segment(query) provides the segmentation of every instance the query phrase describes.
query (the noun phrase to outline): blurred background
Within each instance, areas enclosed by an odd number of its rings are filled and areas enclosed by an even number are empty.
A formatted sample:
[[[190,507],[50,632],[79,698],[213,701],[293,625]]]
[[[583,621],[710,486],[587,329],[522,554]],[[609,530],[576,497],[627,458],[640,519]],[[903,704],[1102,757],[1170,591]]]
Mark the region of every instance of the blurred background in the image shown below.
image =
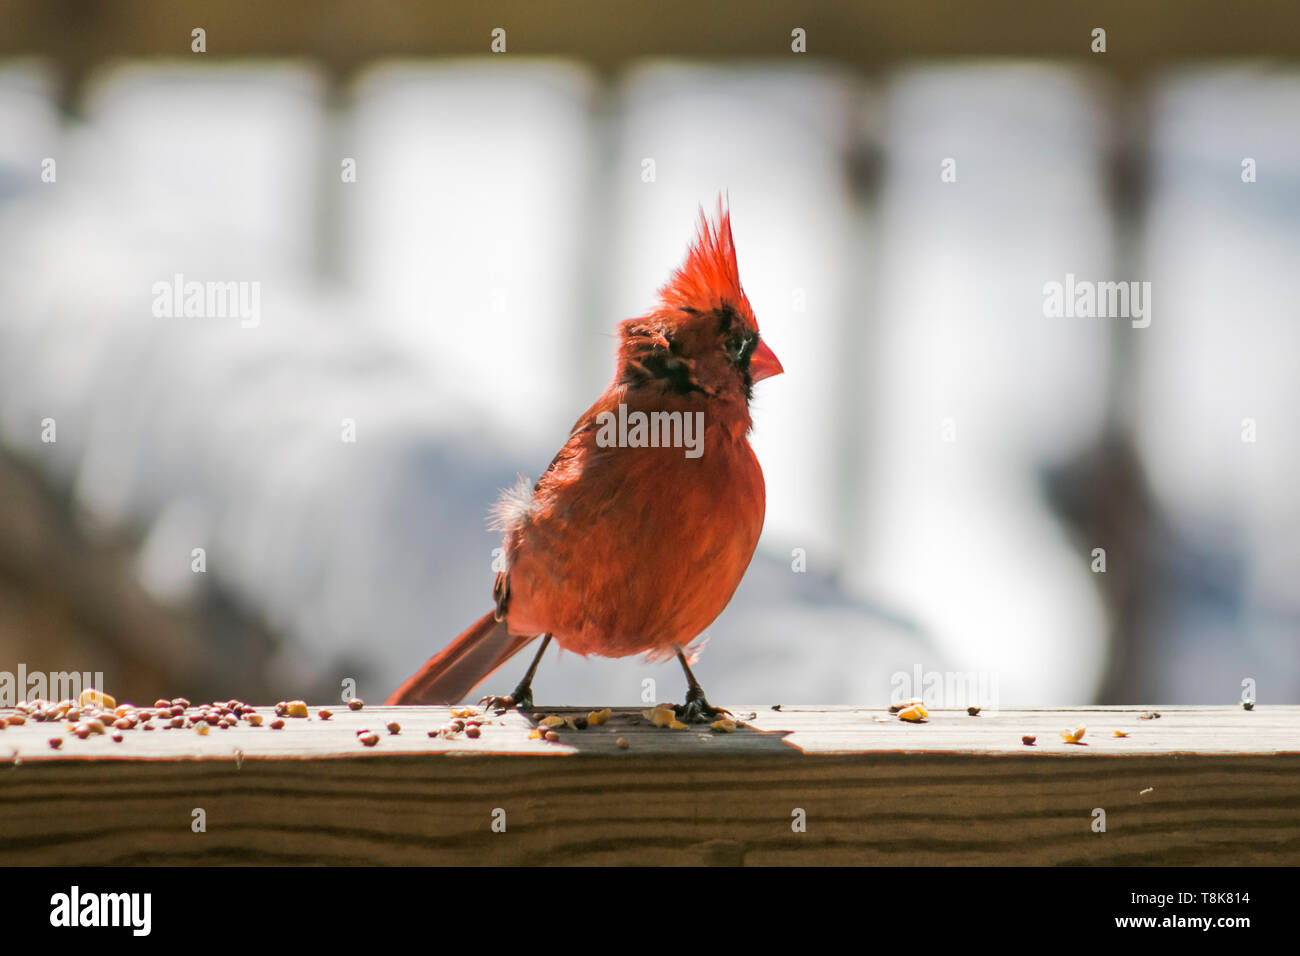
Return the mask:
[[[787,371],[756,388],[754,444],[768,479],[767,522],[759,553],[733,603],[713,627],[697,672],[715,702],[882,703],[916,672],[980,674],[993,705],[1233,702],[1251,679],[1262,702],[1300,702],[1300,313],[1294,292],[1300,234],[1300,7],[1262,3],[856,4],[828,11],[772,2],[638,5],[262,3],[0,2],[0,610],[0,669],[101,671],[118,698],[336,699],[344,680],[375,701],[490,606],[494,536],[483,518],[500,488],[539,473],[612,373],[615,323],[646,311],[693,235],[698,207],[729,196],[742,278],[762,328]],[[661,700],[681,697],[678,667],[560,655],[545,661],[535,687],[540,702],[633,703],[651,678]],[[1121,317],[1048,317],[1043,287],[1067,279],[1152,283],[1148,328]],[[257,289],[256,312],[159,316],[157,285],[199,281]],[[521,656],[484,690],[508,691],[526,664]]]

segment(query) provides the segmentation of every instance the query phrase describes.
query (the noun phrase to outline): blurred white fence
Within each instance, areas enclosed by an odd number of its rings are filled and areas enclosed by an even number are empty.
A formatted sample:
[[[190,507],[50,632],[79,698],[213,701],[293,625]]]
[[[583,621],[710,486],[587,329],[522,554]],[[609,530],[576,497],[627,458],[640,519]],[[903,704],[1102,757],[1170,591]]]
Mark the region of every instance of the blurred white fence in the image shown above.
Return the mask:
[[[645,310],[692,236],[696,207],[728,194],[746,291],[788,374],[758,387],[754,442],[768,479],[768,518],[759,561],[713,633],[700,673],[714,698],[811,702],[884,701],[898,672],[951,669],[996,674],[1002,704],[1088,701],[1103,670],[1107,627],[1089,543],[1067,533],[1041,493],[1041,472],[1085,450],[1104,430],[1117,336],[1132,337],[1142,378],[1132,421],[1162,510],[1203,548],[1242,556],[1228,603],[1193,593],[1152,623],[1152,701],[1231,699],[1241,677],[1268,677],[1273,696],[1300,700],[1297,592],[1297,314],[1289,286],[1300,238],[1300,127],[1300,77],[1245,71],[1168,76],[1151,104],[1151,207],[1138,263],[1119,258],[1106,192],[1113,92],[1072,71],[1020,64],[910,69],[875,87],[841,71],[647,64],[608,89],[575,65],[548,61],[490,68],[468,62],[378,64],[335,102],[310,66],[275,64],[214,68],[127,63],[97,78],[78,121],[60,119],[38,63],[0,70],[0,441],[66,487],[105,525],[147,528],[139,571],[160,600],[184,600],[200,580],[223,587],[286,636],[281,679],[304,682],[358,675],[375,698],[489,606],[493,538],[481,516],[515,471],[536,476],[611,373],[615,322]],[[674,669],[567,657],[541,670],[539,698],[637,700],[645,677],[661,679],[660,699],[679,692]],[[1066,277],[1154,282],[1153,323],[1044,316],[1043,285]],[[258,284],[258,321],[154,315],[155,284],[185,280]],[[863,190],[858,164],[880,155],[879,189]],[[192,548],[207,549],[208,578],[191,573]],[[1258,182],[1242,183],[1242,158],[1257,161]],[[1258,421],[1258,441],[1242,442],[1241,419]],[[57,421],[57,443],[42,442],[44,420]],[[809,572],[790,570],[800,548]]]

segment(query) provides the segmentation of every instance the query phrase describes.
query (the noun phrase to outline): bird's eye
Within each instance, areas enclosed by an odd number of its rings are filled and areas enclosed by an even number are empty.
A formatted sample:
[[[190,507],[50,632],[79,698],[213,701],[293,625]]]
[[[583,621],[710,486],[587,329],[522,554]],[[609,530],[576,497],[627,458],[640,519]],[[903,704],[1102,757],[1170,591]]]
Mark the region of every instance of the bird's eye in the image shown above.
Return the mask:
[[[757,337],[750,332],[730,338],[725,345],[725,349],[730,359],[738,366],[742,368],[746,368],[757,344]]]

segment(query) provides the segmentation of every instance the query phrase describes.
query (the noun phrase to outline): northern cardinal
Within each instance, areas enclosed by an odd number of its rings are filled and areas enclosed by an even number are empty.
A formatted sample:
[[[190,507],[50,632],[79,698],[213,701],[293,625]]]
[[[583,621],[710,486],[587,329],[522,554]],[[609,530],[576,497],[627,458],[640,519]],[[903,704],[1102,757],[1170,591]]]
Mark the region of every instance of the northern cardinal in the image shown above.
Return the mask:
[[[682,651],[724,610],[752,559],[764,521],[765,487],[761,469],[747,438],[752,422],[748,406],[754,383],[784,371],[774,352],[764,343],[739,277],[729,215],[720,198],[714,224],[701,209],[698,236],[648,314],[620,323],[617,367],[613,382],[574,426],[567,441],[531,490],[526,483],[501,495],[493,525],[503,531],[506,567],[494,580],[495,607],[428,662],[390,697],[387,704],[454,703],[539,635],[543,643],[512,695],[483,699],[502,708],[532,706],[531,680],[550,641],[578,654],[621,657],[645,652],[652,661],[677,656],[689,683],[685,703],[675,709],[680,720],[700,722],[724,712],[710,706]],[[635,432],[636,412],[642,412],[669,440],[650,444],[645,431]],[[694,424],[703,424],[697,448],[671,442]]]

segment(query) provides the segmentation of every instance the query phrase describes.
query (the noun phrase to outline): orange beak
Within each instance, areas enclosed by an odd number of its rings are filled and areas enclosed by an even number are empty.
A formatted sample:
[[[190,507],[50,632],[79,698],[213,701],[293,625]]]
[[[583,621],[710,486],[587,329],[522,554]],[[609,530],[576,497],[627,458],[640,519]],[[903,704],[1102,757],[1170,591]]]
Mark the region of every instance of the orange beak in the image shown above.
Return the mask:
[[[757,348],[753,354],[749,364],[749,373],[752,381],[756,382],[783,373],[784,369],[776,355],[766,343],[760,340]]]

